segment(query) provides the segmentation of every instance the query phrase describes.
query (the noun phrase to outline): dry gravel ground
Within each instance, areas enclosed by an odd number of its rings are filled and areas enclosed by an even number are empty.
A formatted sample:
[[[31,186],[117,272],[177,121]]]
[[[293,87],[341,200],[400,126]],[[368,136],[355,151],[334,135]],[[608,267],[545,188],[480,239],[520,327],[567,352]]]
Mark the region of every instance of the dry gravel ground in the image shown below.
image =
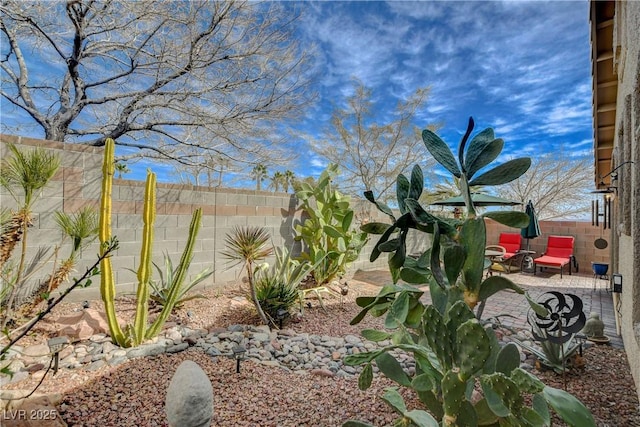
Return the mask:
[[[214,388],[214,417],[212,426],[338,426],[346,420],[356,418],[377,426],[390,425],[395,416],[379,397],[384,388],[392,385],[388,380],[376,376],[372,388],[363,393],[358,389],[356,380],[292,373],[280,368],[264,366],[250,361],[243,361],[240,374],[235,374],[235,361],[223,358],[213,359],[194,349],[180,353],[132,360],[116,367],[105,367],[94,372],[62,369],[57,375],[47,377],[38,392],[63,394],[63,400],[57,409],[69,426],[167,426],[164,411],[165,393],[174,371],[182,360],[189,359],[198,363],[209,376]],[[585,403],[593,413],[598,425],[604,427],[640,427],[640,410],[636,391],[624,351],[606,346],[595,346],[585,352],[585,369],[566,376],[567,389]],[[360,325],[350,326],[349,322],[359,311],[353,300],[360,295],[374,295],[378,288],[370,284],[352,281],[349,295],[342,302],[336,297],[325,297],[326,313],[313,299],[311,308],[305,307],[303,319],[286,325],[299,332],[337,336],[356,334],[363,328],[381,327],[382,320],[368,316]],[[236,288],[205,292],[209,299],[189,301],[170,321],[196,328],[225,327],[232,324],[258,322],[251,306],[242,299]],[[49,322],[19,345],[44,341],[53,324]],[[552,372],[536,372],[546,384],[563,388],[563,378]],[[119,314],[125,318],[133,315],[134,304],[125,298],[118,301]],[[64,304],[54,311],[52,318],[77,310],[81,304]],[[9,388],[31,389],[37,384],[35,380],[28,379]],[[411,407],[416,404],[409,392],[404,392]],[[92,301],[92,307],[100,309],[101,303]],[[558,421],[553,426],[563,426]]]

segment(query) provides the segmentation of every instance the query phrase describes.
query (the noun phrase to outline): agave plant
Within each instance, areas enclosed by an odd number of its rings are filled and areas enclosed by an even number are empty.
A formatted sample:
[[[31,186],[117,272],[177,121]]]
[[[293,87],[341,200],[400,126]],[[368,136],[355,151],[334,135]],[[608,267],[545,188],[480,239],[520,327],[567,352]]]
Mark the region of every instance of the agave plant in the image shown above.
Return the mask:
[[[260,304],[265,313],[269,318],[270,323],[275,325],[274,321],[279,310],[284,310],[289,311],[299,298],[299,285],[317,266],[323,260],[319,260],[316,264],[312,264],[307,261],[302,261],[292,258],[291,251],[286,248],[275,248],[275,262],[271,267],[264,265],[265,268],[258,268],[255,272],[255,276],[257,297]]]
[[[422,131],[423,141],[433,157],[459,180],[468,213],[464,221],[447,220],[430,214],[418,202],[423,188],[423,175],[419,166],[414,167],[410,179],[400,174],[397,180],[397,194],[400,217],[396,218],[389,206],[376,200],[371,192],[364,193],[366,197],[391,218],[393,224],[371,223],[361,226],[364,232],[381,235],[371,255],[372,262],[387,251],[394,284],[385,285],[376,297],[360,297],[355,301],[363,309],[350,323],[357,324],[369,313],[376,317],[384,315],[387,331],[363,330],[363,337],[375,341],[391,340],[391,344],[374,351],[346,356],[344,364],[364,366],[357,383],[362,390],[371,386],[374,362],[381,372],[400,386],[413,389],[424,407],[408,410],[400,393],[394,388],[388,389],[382,397],[400,416],[394,425],[417,426],[488,426],[519,425],[550,426],[549,406],[570,425],[595,426],[594,420],[582,403],[566,392],[547,386],[534,376],[519,367],[520,355],[514,343],[501,347],[492,329],[481,324],[474,311],[478,303],[501,291],[524,292],[506,277],[492,276],[484,279],[486,234],[484,218],[490,218],[512,227],[525,227],[529,218],[522,212],[488,212],[478,217],[472,202],[469,187],[477,185],[491,186],[507,183],[521,176],[530,167],[530,160],[525,158],[511,160],[475,176],[497,158],[505,142],[495,138],[492,129],[486,129],[469,139],[475,123],[471,120],[459,146],[457,159],[443,140],[429,130]],[[406,238],[409,228],[432,234],[432,247],[416,260],[406,256]],[[415,375],[407,374],[390,351],[403,351],[412,354],[416,364]],[[425,305],[421,298],[423,291],[414,285],[429,285],[432,304]],[[524,394],[532,395],[532,407],[525,403]],[[348,426],[366,426],[359,422],[347,422]],[[400,277],[409,284],[398,284]]]
[[[170,293],[173,286],[175,286],[175,281],[178,276],[178,269],[173,267],[173,263],[169,254],[164,252],[164,269],[154,262],[152,262],[159,276],[159,281],[154,280],[150,281],[151,290],[150,299],[162,306],[165,306],[169,300]],[[178,287],[179,291],[173,308],[179,308],[187,301],[199,298],[206,298],[203,294],[198,294],[188,295],[189,292],[197,285],[212,275],[213,271],[207,268],[198,273],[191,281]]]
[[[254,276],[256,267],[256,262],[263,260],[272,253],[273,247],[266,247],[270,237],[267,231],[262,227],[234,227],[231,233],[225,237],[227,249],[222,252],[223,256],[238,263],[244,263],[242,267],[246,269],[250,292],[251,299],[261,319],[264,324],[269,324],[269,320],[262,309],[257,295]]]

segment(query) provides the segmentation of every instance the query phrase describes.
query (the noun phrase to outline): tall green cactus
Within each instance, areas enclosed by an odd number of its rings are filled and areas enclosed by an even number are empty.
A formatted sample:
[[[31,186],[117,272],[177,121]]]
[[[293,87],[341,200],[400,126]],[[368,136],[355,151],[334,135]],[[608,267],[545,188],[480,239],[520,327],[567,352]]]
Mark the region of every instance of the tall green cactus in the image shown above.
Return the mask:
[[[101,196],[99,225],[100,255],[102,256],[107,247],[107,243],[112,237],[111,223],[112,201],[112,188],[114,172],[114,159],[115,145],[113,139],[107,139],[105,149],[102,170],[103,175]],[[111,257],[106,257],[101,260],[100,266],[101,276],[101,284],[100,289],[101,295],[104,305],[111,336],[113,341],[120,346],[127,346],[127,341],[118,321],[115,308],[115,283]]]
[[[148,326],[149,296],[149,289],[151,277],[151,265],[156,209],[156,175],[148,170],[145,188],[143,219],[143,233],[141,250],[140,263],[137,273],[138,283],[136,297],[136,311],[133,325],[127,325],[124,332],[119,324],[115,308],[115,283],[111,259],[107,257],[101,261],[101,294],[105,307],[109,327],[112,338],[115,343],[123,347],[136,346],[158,334],[175,305],[190,264],[193,254],[193,249],[201,220],[202,211],[199,207],[193,214],[186,245],[169,290],[167,300],[157,318],[152,324]],[[103,164],[103,174],[99,232],[101,247],[105,248],[105,243],[111,239],[111,213],[112,187],[114,171],[114,150],[115,144],[112,139],[107,139],[105,146],[105,154]]]
[[[429,213],[418,203],[423,184],[423,175],[419,166],[415,166],[409,179],[402,175],[397,178],[398,207],[401,215],[397,219],[390,207],[376,200],[370,191],[364,196],[392,219],[392,224],[376,223],[365,224],[361,229],[368,233],[381,235],[371,255],[371,262],[387,251],[394,284],[383,287],[377,297],[360,297],[355,301],[363,309],[350,323],[357,324],[369,312],[376,317],[386,313],[385,327],[394,332],[365,330],[362,335],[376,341],[391,339],[392,344],[376,351],[347,356],[343,362],[349,365],[366,364],[360,376],[359,387],[365,389],[370,386],[373,374],[371,365],[374,361],[381,372],[401,386],[413,388],[426,410],[418,409],[407,411],[400,393],[386,393],[382,398],[402,416],[394,425],[431,426],[486,426],[519,425],[550,426],[549,406],[571,425],[594,426],[594,420],[586,407],[570,394],[544,385],[541,381],[519,367],[519,353],[513,344],[501,347],[492,329],[482,325],[473,312],[477,305],[499,291],[510,290],[523,294],[523,290],[505,277],[497,276],[484,279],[484,270],[489,267],[484,255],[486,236],[484,218],[491,218],[503,224],[514,227],[525,227],[529,218],[522,212],[488,212],[479,216],[472,202],[469,187],[477,185],[500,185],[518,178],[530,167],[530,160],[525,158],[508,161],[476,177],[477,173],[498,157],[505,143],[500,139],[495,139],[492,128],[480,132],[467,143],[474,126],[472,118],[459,147],[457,159],[443,140],[427,129],[422,135],[426,147],[437,161],[460,180],[467,211],[465,221],[440,218]],[[409,228],[432,234],[432,247],[416,260],[406,256],[406,238]],[[413,353],[416,363],[416,374],[411,378],[400,368],[396,359],[388,353],[391,349]],[[399,278],[410,284],[428,285],[433,303],[425,306],[420,300],[421,292],[409,285],[398,285]],[[526,407],[523,392],[533,395],[533,407]]]

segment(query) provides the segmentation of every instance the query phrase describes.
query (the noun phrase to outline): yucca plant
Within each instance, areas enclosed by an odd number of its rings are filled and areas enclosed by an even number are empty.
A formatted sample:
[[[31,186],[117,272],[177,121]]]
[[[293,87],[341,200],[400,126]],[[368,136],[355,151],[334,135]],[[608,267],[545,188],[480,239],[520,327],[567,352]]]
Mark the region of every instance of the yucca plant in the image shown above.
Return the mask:
[[[163,307],[168,303],[170,292],[178,276],[178,269],[173,267],[173,263],[169,254],[164,252],[164,269],[154,262],[152,263],[158,273],[159,279],[150,281],[151,290],[150,299]],[[208,268],[201,271],[189,282],[180,286],[174,307],[174,309],[182,306],[185,302],[199,298],[206,298],[203,294],[196,294],[188,295],[189,292],[197,285],[212,275],[213,271]]]
[[[21,250],[15,271],[14,286],[10,289],[6,305],[7,311],[2,321],[2,327],[6,326],[7,321],[12,317],[8,314],[13,310],[14,299],[21,283],[26,263],[28,229],[32,222],[32,206],[37,197],[37,193],[47,185],[60,167],[60,157],[46,151],[40,147],[22,152],[12,144],[7,144],[11,155],[2,160],[0,171],[0,185],[7,189],[15,200],[19,207],[17,211],[12,213],[12,217],[3,229],[0,238],[0,270],[10,258],[17,244],[21,242]]]
[[[282,309],[288,313],[291,308],[296,304],[299,299],[299,291],[298,287],[283,282],[279,280],[274,276],[267,274],[257,277],[255,285],[257,298],[263,311],[267,317],[270,325],[277,325],[278,314]]]
[[[246,271],[250,292],[251,299],[262,321],[265,325],[270,323],[262,308],[256,292],[256,285],[254,277],[256,266],[256,262],[263,260],[272,253],[273,248],[266,245],[270,238],[269,234],[265,228],[259,227],[243,226],[245,227],[234,227],[231,232],[225,238],[227,248],[221,253],[226,258],[237,262],[233,265],[243,263],[243,267]]]
[[[90,207],[85,207],[73,215],[62,212],[55,212],[55,220],[63,235],[63,241],[69,238],[72,243],[71,251],[68,257],[61,262],[53,274],[41,282],[37,290],[35,291],[33,299],[27,308],[29,312],[36,308],[38,304],[49,297],[50,293],[58,288],[61,284],[67,280],[77,261],[77,258],[83,248],[90,244],[97,238],[98,226],[98,216],[96,211]]]

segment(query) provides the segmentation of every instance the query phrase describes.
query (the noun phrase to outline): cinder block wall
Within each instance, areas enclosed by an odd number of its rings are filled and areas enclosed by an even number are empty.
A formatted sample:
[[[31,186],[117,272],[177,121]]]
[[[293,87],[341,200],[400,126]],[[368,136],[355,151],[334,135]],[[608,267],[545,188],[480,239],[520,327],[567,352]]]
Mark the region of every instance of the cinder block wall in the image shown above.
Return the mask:
[[[202,224],[197,240],[190,272],[192,276],[206,268],[214,269],[214,275],[203,284],[203,288],[237,282],[241,266],[235,266],[220,254],[225,247],[225,236],[236,226],[248,225],[265,227],[271,235],[274,246],[284,245],[300,252],[300,243],[294,244],[294,225],[300,221],[302,210],[296,209],[297,201],[292,194],[238,189],[213,188],[158,183],[157,188],[157,207],[153,260],[162,266],[164,251],[177,263],[186,242],[192,213],[198,206],[203,208]],[[0,135],[0,154],[4,158],[8,153],[7,143],[12,143],[22,149],[39,146],[59,155],[62,166],[48,187],[44,189],[33,206],[33,225],[28,234],[28,246],[31,257],[39,247],[52,247],[60,242],[61,234],[54,221],[54,211],[74,213],[84,206],[98,207],[101,189],[103,148],[92,147],[4,135]],[[121,179],[114,179],[112,203],[112,232],[119,240],[119,249],[112,259],[118,293],[134,293],[136,284],[135,270],[140,260],[144,182]],[[358,269],[384,268],[387,264],[384,255],[375,263],[368,262],[376,238],[367,243],[358,260],[351,265],[348,276]],[[97,241],[82,252],[74,277],[78,277],[97,259],[98,247]],[[69,296],[69,300],[99,299],[99,281],[96,277],[89,288],[77,289]],[[16,205],[9,193],[2,189],[0,193],[0,207],[14,209]],[[53,263],[49,261],[35,277],[46,277],[51,271]],[[59,257],[66,257],[71,249],[67,243],[60,248]],[[377,220],[380,216],[375,212],[367,213],[367,220]],[[356,211],[363,218],[361,210],[368,210],[365,201]]]
[[[603,249],[597,249],[594,245],[595,240],[601,236],[608,240],[608,231],[602,231],[601,225],[600,228],[591,225],[591,222],[575,221],[541,221],[540,224],[542,235],[534,239],[529,239],[529,244],[530,250],[535,251],[534,257],[542,255],[546,249],[547,239],[549,235],[561,235],[572,236],[575,238],[574,249],[574,254],[579,265],[580,273],[592,274],[591,262],[604,263],[609,263],[610,257],[610,253],[609,248]],[[521,230],[508,227],[491,220],[487,220],[487,245],[498,244],[500,233],[504,232],[511,233],[518,232]],[[523,238],[522,249],[526,248],[527,242]]]

